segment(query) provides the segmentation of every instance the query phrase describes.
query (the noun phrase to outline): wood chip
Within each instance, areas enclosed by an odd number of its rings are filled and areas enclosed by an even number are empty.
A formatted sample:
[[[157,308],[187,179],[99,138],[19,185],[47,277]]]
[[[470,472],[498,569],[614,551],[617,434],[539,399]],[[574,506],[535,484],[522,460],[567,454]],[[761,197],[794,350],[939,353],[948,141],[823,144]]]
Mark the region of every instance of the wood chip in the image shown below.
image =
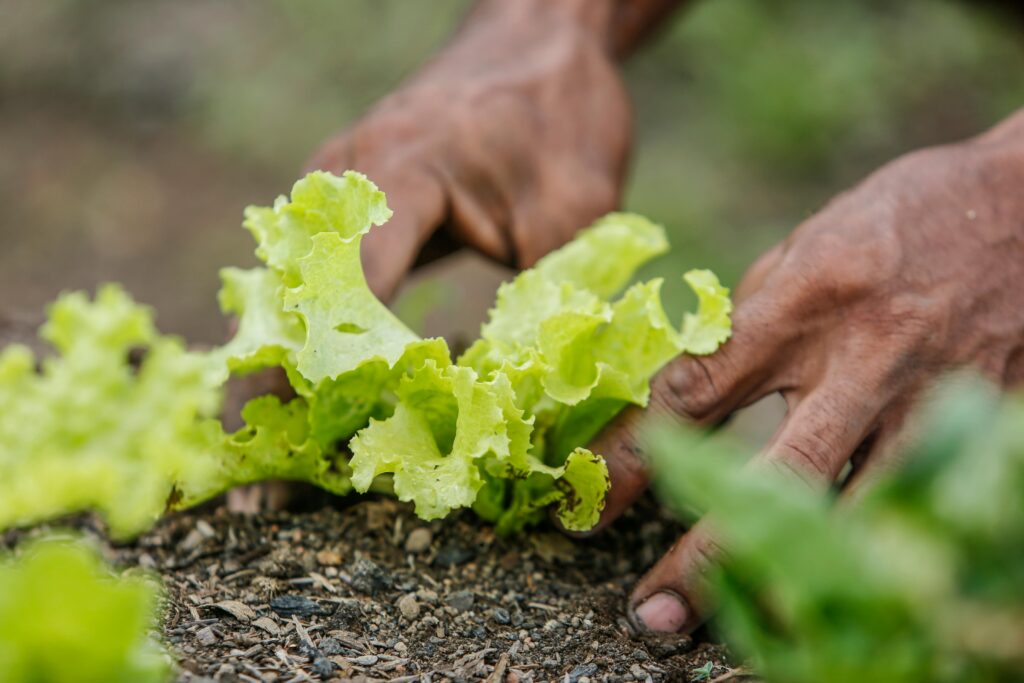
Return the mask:
[[[274,620],[267,616],[263,616],[256,619],[252,624],[273,636],[278,636],[281,632],[281,628]]]
[[[337,588],[324,576],[315,572],[310,572],[310,578],[312,578],[315,584],[330,593],[337,593]]]
[[[299,621],[297,617],[293,616],[292,621],[296,632],[301,642],[308,648],[314,652],[316,649],[311,638],[306,630]]]
[[[212,607],[219,609],[229,614],[239,621],[244,623],[248,623],[257,618],[256,612],[250,607],[238,601],[229,600],[212,604]]]
[[[486,680],[486,683],[504,683],[509,661],[509,654],[506,652],[501,655],[494,669],[490,675]]]

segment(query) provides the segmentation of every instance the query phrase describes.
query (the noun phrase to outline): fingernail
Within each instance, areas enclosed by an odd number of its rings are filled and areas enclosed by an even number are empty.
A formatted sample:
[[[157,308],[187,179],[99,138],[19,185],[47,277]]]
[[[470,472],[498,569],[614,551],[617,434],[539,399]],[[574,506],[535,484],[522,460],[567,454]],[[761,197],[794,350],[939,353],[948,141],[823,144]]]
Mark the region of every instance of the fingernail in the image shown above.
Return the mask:
[[[674,633],[679,631],[687,621],[688,615],[688,609],[682,600],[676,595],[665,592],[659,592],[653,594],[635,608],[634,613],[639,626],[649,631]]]

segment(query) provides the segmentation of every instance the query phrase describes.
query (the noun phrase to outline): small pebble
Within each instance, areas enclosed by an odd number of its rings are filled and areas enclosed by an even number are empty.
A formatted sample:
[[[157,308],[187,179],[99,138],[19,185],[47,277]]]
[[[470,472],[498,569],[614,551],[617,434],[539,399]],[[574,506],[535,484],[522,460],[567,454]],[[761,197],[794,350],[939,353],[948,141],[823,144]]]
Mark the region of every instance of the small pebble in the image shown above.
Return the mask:
[[[498,607],[491,612],[493,620],[499,624],[508,625],[511,621],[511,616],[508,610],[504,608]]]
[[[452,593],[446,600],[446,604],[457,611],[462,612],[466,611],[472,608],[475,598],[472,592],[465,590]]]
[[[353,664],[360,666],[372,666],[376,664],[379,660],[378,656],[370,654],[372,655],[365,655],[357,657],[351,660]]]
[[[217,637],[211,627],[207,626],[196,632],[195,637],[198,642],[204,646],[208,647],[214,645],[217,641]]]
[[[322,566],[339,566],[342,562],[342,557],[336,550],[322,550],[316,553],[316,561]]]
[[[320,641],[318,646],[323,655],[329,656],[340,655],[343,651],[342,644],[336,638],[330,637],[325,637]]]
[[[397,605],[401,613],[404,618],[411,621],[417,618],[420,613],[420,605],[413,594],[406,594],[399,599]]]
[[[457,566],[466,562],[474,557],[475,553],[471,550],[457,543],[448,543],[438,551],[433,563],[441,567],[450,567]]]
[[[315,658],[311,667],[313,672],[314,673],[324,679],[329,679],[337,667],[335,663],[326,657],[321,656]]]
[[[429,528],[425,527],[419,527],[410,532],[405,541],[405,550],[410,553],[417,554],[427,551],[430,547],[433,540],[433,535]]]
[[[370,560],[363,558],[353,562],[351,573],[352,579],[351,584],[354,589],[360,592],[371,596],[392,585],[391,577],[382,570],[380,566]]]
[[[400,641],[395,644],[393,649],[397,652],[401,654],[408,651],[408,646],[404,642]]]

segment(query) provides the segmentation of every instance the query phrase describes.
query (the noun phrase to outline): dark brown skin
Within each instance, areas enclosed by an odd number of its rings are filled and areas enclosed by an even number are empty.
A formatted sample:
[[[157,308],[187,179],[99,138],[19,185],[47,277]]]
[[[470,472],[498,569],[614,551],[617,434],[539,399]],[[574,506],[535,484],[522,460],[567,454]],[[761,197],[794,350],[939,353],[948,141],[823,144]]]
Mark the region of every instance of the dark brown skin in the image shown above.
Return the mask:
[[[364,243],[364,263],[370,285],[381,298],[388,300],[430,239],[468,245],[499,261],[525,267],[572,238],[575,231],[618,206],[630,147],[630,105],[614,59],[627,53],[679,2],[675,0],[484,0],[477,4],[450,45],[397,91],[380,102],[358,123],[320,149],[308,166],[335,171],[354,169],[364,172],[386,192],[395,216],[384,229],[369,233]]]
[[[737,289],[733,338],[714,356],[678,358],[656,378],[649,412],[667,413],[699,424],[713,424],[769,393],[780,392],[790,408],[787,418],[763,453],[750,466],[779,469],[822,491],[831,486],[849,461],[854,469],[842,486],[849,495],[898,463],[908,412],[921,392],[941,374],[953,368],[974,367],[1007,388],[1024,383],[1024,111],[974,140],[912,153],[894,161],[831,202],[752,266]],[[404,86],[314,157],[310,167],[363,170],[387,192],[396,217],[365,240],[364,259],[372,287],[384,298],[390,297],[425,245],[441,232],[496,259],[526,267],[619,203],[629,146],[629,105],[615,66],[680,2],[669,0],[482,0],[448,48]],[[662,631],[692,631],[709,611],[701,578],[721,551],[706,521],[698,524],[641,580],[630,600],[630,614],[639,627]],[[601,527],[619,515],[648,484],[635,439],[642,411],[626,410],[591,446],[607,457],[613,483]]]

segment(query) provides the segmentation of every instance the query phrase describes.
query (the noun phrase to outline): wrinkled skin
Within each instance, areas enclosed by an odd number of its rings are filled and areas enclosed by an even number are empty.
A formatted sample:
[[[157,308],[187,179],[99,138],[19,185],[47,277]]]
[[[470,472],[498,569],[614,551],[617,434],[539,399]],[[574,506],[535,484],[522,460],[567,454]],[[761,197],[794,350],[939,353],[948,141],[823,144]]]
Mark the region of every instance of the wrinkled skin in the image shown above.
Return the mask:
[[[574,14],[548,5],[491,8],[484,2],[454,41],[405,86],[382,101],[350,129],[331,141],[311,159],[310,167],[336,171],[354,169],[364,173],[386,192],[394,217],[384,228],[370,233],[364,242],[363,258],[369,284],[382,299],[388,300],[429,239],[452,238],[495,259],[524,268],[570,239],[576,230],[615,208],[619,202],[630,139],[630,110],[625,90],[604,42]]]
[[[711,357],[681,357],[664,369],[654,381],[651,409],[702,424],[716,424],[735,410],[778,391],[789,405],[787,417],[763,452],[750,465],[783,471],[825,492],[850,462],[853,471],[841,482],[845,495],[855,494],[884,471],[897,465],[907,438],[906,417],[922,391],[949,369],[973,368],[1006,388],[1024,383],[1024,113],[974,141],[915,152],[886,165],[850,191],[837,197],[752,266],[737,289],[733,339]],[[692,630],[709,610],[702,581],[709,564],[722,552],[709,522],[704,520],[683,536],[637,586],[631,599],[636,624],[658,631]],[[607,457],[614,482],[600,526],[610,523],[647,485],[647,476],[639,459],[636,439],[641,410],[627,410],[591,446]]]
[[[907,417],[918,395],[945,370],[974,367],[1008,388],[1024,381],[1024,114],[1018,114],[983,136],[967,142],[912,153],[889,164],[823,208],[752,266],[737,289],[733,338],[712,357],[676,359],[655,379],[649,412],[666,413],[700,424],[713,424],[769,393],[780,392],[790,408],[783,425],[751,466],[781,470],[825,491],[849,462],[854,467],[842,484],[849,495],[897,463],[908,436]],[[629,106],[613,62],[624,42],[609,27],[629,25],[632,38],[648,33],[650,23],[678,3],[671,0],[587,0],[500,2],[484,0],[450,46],[409,82],[314,156],[310,166],[339,172],[351,167],[366,173],[386,191],[396,217],[364,241],[364,259],[371,286],[387,300],[423,250],[442,234],[499,260],[525,268],[618,203],[629,144]],[[637,586],[628,607],[638,627],[661,631],[691,631],[709,610],[701,578],[721,551],[707,520],[687,532]],[[590,447],[607,456],[613,483],[600,527],[617,517],[648,484],[636,439],[642,411],[630,408],[617,418]],[[630,8],[629,21],[615,21],[615,6]]]

